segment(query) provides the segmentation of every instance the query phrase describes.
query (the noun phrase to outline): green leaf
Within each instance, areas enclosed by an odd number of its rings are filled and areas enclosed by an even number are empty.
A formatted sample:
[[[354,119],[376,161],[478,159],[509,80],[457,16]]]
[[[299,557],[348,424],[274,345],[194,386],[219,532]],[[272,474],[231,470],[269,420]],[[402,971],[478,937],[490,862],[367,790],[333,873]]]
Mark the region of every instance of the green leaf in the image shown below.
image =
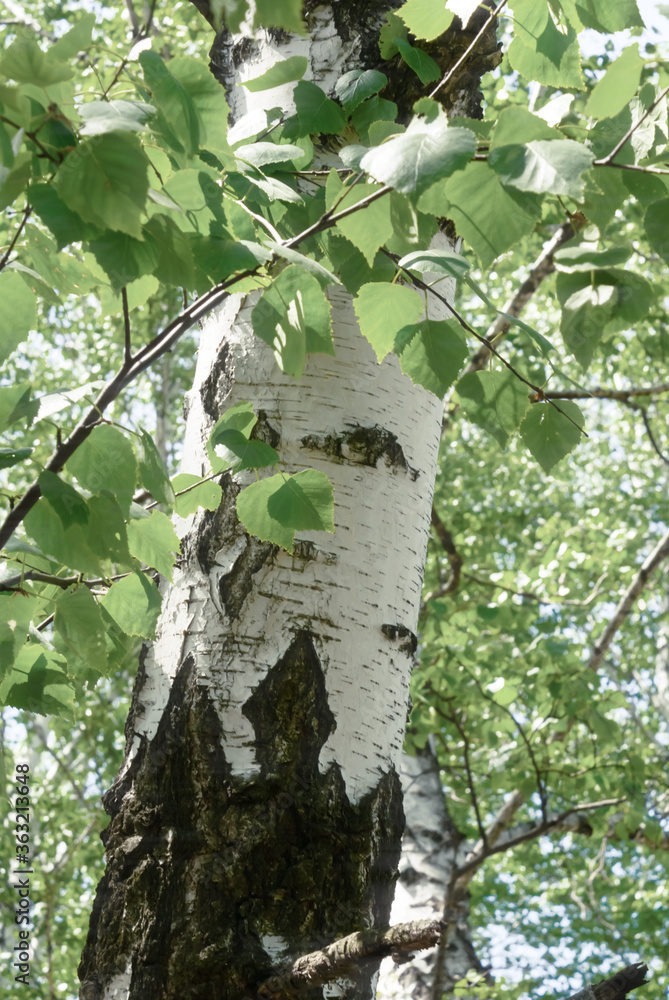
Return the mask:
[[[400,259],[398,266],[410,270],[414,270],[420,273],[428,273],[461,279],[465,278],[471,266],[462,255],[443,249],[439,250],[424,250],[412,252]]]
[[[200,147],[216,152],[228,150],[228,119],[230,111],[224,88],[215,77],[204,60],[182,56],[177,56],[169,60],[169,71],[181,86],[189,99],[195,115]],[[185,139],[186,145],[195,138],[195,132],[189,116],[187,125],[188,135]]]
[[[176,494],[183,490],[189,490],[176,498],[174,507],[180,517],[184,518],[197,511],[200,507],[210,510],[217,510],[222,500],[222,490],[219,484],[212,481],[201,482],[201,478],[192,474],[181,473],[174,477],[172,484]]]
[[[561,400],[558,405],[562,413],[558,412],[554,407],[547,403],[538,403],[531,405],[520,427],[520,435],[531,453],[546,474],[577,446],[582,436],[579,428],[584,426],[584,418],[579,408],[574,402]],[[579,427],[575,426],[567,417],[571,418]]]
[[[13,203],[16,198],[24,191],[28,184],[32,175],[32,159],[29,153],[21,152],[14,162],[13,168],[7,171],[4,167],[0,167],[0,209],[4,209]]]
[[[605,74],[597,83],[588,97],[585,108],[585,114],[600,119],[614,117],[626,107],[638,89],[644,62],[639,55],[638,42],[625,48],[619,58],[609,66]]]
[[[184,233],[168,215],[156,212],[143,227],[143,234],[150,237],[158,252],[158,258],[152,273],[163,283],[192,290],[196,283],[195,265],[188,233]]]
[[[253,483],[239,493],[236,504],[237,513],[246,530],[262,540],[271,541],[292,553],[295,531],[322,530],[334,533],[333,509],[334,505],[332,485],[324,473],[308,468],[293,476],[276,475]]]
[[[306,31],[302,17],[303,0],[255,0],[255,6],[254,27],[262,26],[266,28],[271,27],[281,28],[289,32],[305,35]]]
[[[557,276],[556,289],[562,309],[560,329],[566,346],[575,356],[584,370],[589,366],[597,346],[605,333],[627,328],[647,315],[654,298],[652,286],[641,276],[629,271],[612,269],[587,272],[561,273]]]
[[[523,77],[550,86],[563,89],[570,88],[582,90],[585,84],[581,68],[580,52],[576,33],[571,25],[565,25],[562,30],[555,23],[545,2],[538,3],[534,0],[515,0],[514,15],[514,28],[515,36],[507,52],[511,66]]]
[[[12,671],[6,675],[0,687],[0,702],[13,707],[44,715],[62,715],[71,716],[74,702],[74,689],[71,681],[65,672],[66,662],[63,657],[38,643],[31,643],[22,647],[17,656]]]
[[[5,272],[0,275],[0,301],[2,305],[0,312],[0,363],[4,362],[35,326],[36,322],[36,312],[35,297],[22,278],[16,273]]]
[[[456,386],[462,410],[468,418],[493,436],[503,449],[522,421],[529,405],[528,388],[508,370],[493,369],[485,371],[470,372],[462,376]]]
[[[286,59],[277,62],[259,76],[249,80],[241,82],[239,85],[254,93],[271,89],[302,78],[308,66],[308,60],[306,56],[291,56]]]
[[[458,231],[477,254],[483,267],[487,268],[493,260],[533,230],[541,214],[541,201],[537,195],[505,188],[496,174],[486,163],[469,163],[464,170],[428,191],[418,202],[418,209],[453,219]]]
[[[99,557],[94,553],[89,543],[89,525],[73,524],[65,530],[61,518],[46,498],[42,497],[24,518],[24,526],[27,533],[37,544],[43,553],[53,557],[64,566],[83,572],[100,574],[102,569]]]
[[[593,153],[581,144],[571,140],[536,140],[523,145],[509,145],[492,149],[488,157],[488,162],[498,175],[503,184],[525,191],[558,195],[568,195],[578,200],[582,197],[584,187],[583,172],[591,167],[594,159]]]
[[[218,283],[236,272],[256,269],[259,264],[265,263],[271,259],[271,253],[263,246],[243,240],[234,241],[222,239],[214,236],[206,236],[198,234],[188,234],[194,259],[197,263],[197,267],[211,278],[213,282]]]
[[[158,53],[151,51],[143,51],[139,58],[152,101],[159,113],[152,127],[161,134],[175,151],[192,155],[198,150],[200,140],[198,116],[192,99],[184,85],[171,73]]]
[[[71,588],[66,591],[57,599],[55,607],[55,628],[60,634],[67,648],[73,652],[88,666],[94,668],[100,675],[105,672],[107,663],[106,630],[96,601],[87,587],[80,585],[77,589]]]
[[[129,313],[143,305],[158,291],[159,285],[158,279],[152,275],[144,275],[125,286],[126,290]],[[123,311],[123,300],[120,294],[109,286],[104,286],[100,291],[100,303],[103,315],[110,316]],[[91,387],[97,383],[90,383]]]
[[[316,279],[297,265],[288,265],[262,294],[252,313],[253,331],[273,348],[277,362],[283,371],[295,377],[300,377],[308,353],[321,353],[334,354],[332,339],[329,303]]]
[[[468,129],[449,127],[441,118],[429,123],[414,117],[405,133],[391,138],[381,146],[371,149],[361,161],[361,167],[378,180],[392,186],[402,193],[419,195],[438,180],[463,169],[475,153],[476,141],[475,134]]]
[[[608,0],[576,0],[575,5],[576,11],[584,27],[593,29],[602,33],[611,33],[630,27],[644,27],[644,23],[639,13],[636,0],[616,0],[615,4]]]
[[[150,578],[142,573],[135,573],[114,582],[109,590],[100,602],[108,614],[125,633],[147,639],[154,639],[155,629],[161,606],[161,596],[159,590]]]
[[[304,159],[305,153],[300,147],[289,144],[280,145],[270,142],[257,142],[250,145],[238,146],[235,151],[236,156],[258,168],[262,168],[268,164],[288,162],[298,159]]]
[[[317,261],[299,252],[268,239],[264,241],[264,245],[270,249],[274,254],[292,263],[297,264],[303,269],[314,276],[318,279],[322,287],[332,284],[337,284],[341,285],[341,281],[334,273],[330,271]]]
[[[407,28],[403,20],[398,17],[397,13],[391,11],[385,14],[385,20],[381,27],[379,37],[379,49],[382,60],[388,60],[398,53],[398,49],[396,43],[397,38],[407,39]]]
[[[349,114],[365,100],[379,92],[389,82],[385,74],[377,70],[371,69],[366,70],[356,69],[346,73],[336,82],[335,91],[337,96]]]
[[[113,132],[84,141],[67,158],[61,166],[56,177],[56,187],[63,202],[83,219],[101,228],[124,232],[139,239],[141,235],[140,219],[145,205],[148,188],[148,161],[136,136],[125,132]]]
[[[23,383],[13,386],[0,388],[0,433],[4,432],[9,426],[19,421],[25,421],[26,428],[30,425],[38,411],[39,401],[31,399],[32,388],[30,384]]]
[[[335,227],[362,252],[371,267],[378,249],[394,234],[390,213],[390,203],[388,197],[381,197],[364,208],[337,222]],[[326,183],[326,208],[331,209],[336,204],[335,213],[351,207],[380,189],[379,185],[364,183],[358,183],[345,195],[346,187],[341,181],[336,171],[332,169]]]
[[[652,203],[647,209],[644,220],[644,227],[651,247],[665,263],[669,264],[669,198],[664,198]]]
[[[294,97],[299,123],[299,136],[322,133],[331,134],[342,132],[346,125],[346,119],[340,107],[325,94],[322,89],[312,82],[300,81],[295,88]]]
[[[152,105],[139,101],[130,101],[118,99],[109,101],[94,101],[80,106],[78,110],[84,123],[80,130],[81,135],[95,135],[102,134],[112,131],[141,131],[147,128],[148,121],[156,110]]]
[[[136,485],[136,465],[133,450],[123,433],[108,424],[102,424],[95,427],[66,464],[67,471],[76,477],[82,487],[95,493],[105,489],[116,495],[122,507],[128,509]]]
[[[403,328],[412,326],[417,323],[424,312],[425,305],[421,296],[415,291],[405,286],[380,282],[362,285],[354,302],[354,308],[361,331],[374,348],[379,364],[394,347],[396,336]]]
[[[18,82],[32,84],[43,87],[47,87],[58,82],[71,79],[75,71],[65,63],[55,59],[50,59],[33,40],[22,37],[18,37],[6,50],[0,61],[0,73]]]
[[[539,116],[530,112],[526,108],[519,106],[512,106],[502,110],[494,126],[490,140],[491,149],[507,145],[530,142],[536,140],[547,140],[564,138],[559,130],[548,126],[546,122]]]
[[[397,105],[393,102],[383,99],[377,95],[364,101],[356,108],[351,117],[351,122],[363,142],[369,141],[369,130],[371,126],[382,121],[394,123],[398,113]]]
[[[30,186],[28,193],[29,200],[37,214],[54,235],[59,249],[73,242],[93,240],[100,236],[100,229],[96,226],[83,220],[80,215],[70,209],[60,197],[55,187],[51,184],[35,184]]]
[[[176,560],[176,556],[180,551],[180,542],[167,515],[159,511],[153,511],[149,517],[131,519],[127,525],[128,548],[131,554],[157,571],[171,581],[173,568]]]
[[[210,442],[218,431],[230,429],[238,430],[243,433],[246,438],[248,438],[257,421],[257,417],[250,402],[246,401],[241,401],[226,409],[218,419],[210,435]]]
[[[221,449],[215,453],[225,464],[223,468],[227,468],[234,473],[246,469],[257,469],[277,464],[280,457],[274,448],[260,440],[250,440],[240,430],[222,428],[212,434],[210,439],[213,447]]]
[[[432,40],[445,32],[452,22],[454,15],[452,11],[447,10],[444,3],[435,4],[433,0],[407,0],[396,12],[404,22],[409,30],[416,38],[428,40]]]
[[[54,473],[46,470],[41,472],[38,480],[42,494],[49,502],[60,518],[65,529],[74,524],[87,524],[89,519],[89,511],[85,498],[69,484],[64,481]]]
[[[100,559],[129,567],[134,565],[127,545],[127,533],[123,510],[111,493],[106,491],[100,495],[92,496],[88,502],[90,517],[86,539],[91,549]]]
[[[70,29],[49,48],[48,53],[49,59],[70,60],[80,52],[90,47],[92,40],[93,30],[97,19],[95,13],[84,13]]]
[[[623,264],[631,255],[633,248],[629,246],[615,246],[599,249],[592,243],[582,243],[576,246],[570,246],[564,247],[555,252],[554,259],[557,270],[567,272],[586,271],[617,266]]]
[[[159,258],[159,250],[153,239],[138,240],[124,233],[109,231],[90,243],[90,249],[96,261],[108,276],[112,289],[117,291],[143,276],[151,274],[158,264]]]
[[[29,447],[25,447],[16,449],[0,447],[0,469],[10,468],[29,458],[35,449]]]
[[[0,679],[14,662],[16,655],[27,640],[29,625],[36,611],[37,603],[35,598],[18,592],[14,593],[0,592]]]
[[[441,75],[440,69],[437,63],[424,51],[418,47],[411,45],[407,40],[400,38],[395,38],[395,44],[403,59],[406,63],[416,74],[424,85],[439,79]]]
[[[419,384],[441,398],[457,377],[469,354],[466,339],[460,327],[454,322],[425,320],[415,326],[400,331],[396,339],[394,349],[399,358],[402,371],[409,376],[415,384]]]
[[[166,468],[151,435],[143,430],[141,434],[142,446],[139,461],[139,479],[141,483],[149,492],[154,499],[170,507],[174,506],[175,498],[173,489]]]

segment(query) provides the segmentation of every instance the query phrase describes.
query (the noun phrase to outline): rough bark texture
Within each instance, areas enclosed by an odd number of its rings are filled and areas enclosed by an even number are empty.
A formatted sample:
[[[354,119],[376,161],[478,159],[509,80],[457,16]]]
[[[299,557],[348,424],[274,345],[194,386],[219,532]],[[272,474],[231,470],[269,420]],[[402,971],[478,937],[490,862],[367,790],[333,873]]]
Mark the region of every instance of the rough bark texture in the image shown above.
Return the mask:
[[[104,803],[112,819],[104,836],[108,865],[97,895],[80,971],[83,1000],[238,1000],[255,996],[262,983],[299,957],[351,932],[388,925],[403,823],[398,765],[402,744],[441,422],[441,401],[408,380],[392,355],[380,365],[357,329],[349,294],[339,287],[330,289],[335,356],[311,356],[299,383],[278,370],[271,350],[253,335],[250,316],[256,295],[230,299],[203,331],[184,444],[185,472],[207,472],[204,443],[221,411],[242,400],[251,401],[259,418],[255,433],[278,448],[284,472],[313,468],[326,472],[335,488],[335,534],[301,532],[292,554],[246,535],[236,518],[234,498],[253,475],[222,476],[223,504],[216,512],[201,511],[181,524],[182,558],[173,585],[167,586],[156,641],[144,652],[128,721],[126,760]],[[257,75],[278,58],[298,53],[310,56],[310,77],[330,92],[340,74],[368,60],[386,3],[340,3],[307,9],[310,40],[273,32],[258,38],[221,36],[213,58],[226,85]],[[335,983],[306,990],[304,997],[338,996],[358,1000],[373,997],[377,960],[352,969]],[[231,92],[235,115],[250,110],[257,98],[238,87]]]

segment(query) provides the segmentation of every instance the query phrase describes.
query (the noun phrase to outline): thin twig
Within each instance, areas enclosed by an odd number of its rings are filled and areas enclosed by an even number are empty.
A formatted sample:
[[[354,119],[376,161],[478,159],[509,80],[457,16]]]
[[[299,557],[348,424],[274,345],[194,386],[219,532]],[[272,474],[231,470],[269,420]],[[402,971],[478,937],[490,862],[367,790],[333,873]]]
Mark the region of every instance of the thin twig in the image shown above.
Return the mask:
[[[455,709],[449,717],[451,722],[456,728],[463,742],[463,760],[468,782],[472,805],[475,813],[480,840],[486,851],[488,847],[487,832],[483,824],[479,806],[477,793],[470,762],[469,755],[469,740],[466,734],[464,727],[457,717],[457,709]]]
[[[121,288],[121,293],[123,309],[124,329],[124,360],[126,367],[132,363],[131,342],[131,333],[128,302],[126,285]]]
[[[654,450],[663,463],[669,466],[669,458],[667,458],[661,450],[655,438],[651,427],[646,409],[640,405],[629,404],[634,411],[639,411],[641,414],[645,429]]]
[[[431,294],[447,307],[453,316],[461,326],[481,343],[485,345],[496,358],[521,382],[531,388],[540,400],[544,400],[544,392],[542,388],[533,384],[512,366],[483,335],[477,332],[452,305],[449,301],[432,286],[427,284],[408,270],[400,265],[398,255],[390,252],[382,247],[381,251],[392,260],[397,268],[405,273],[415,286]],[[546,398],[545,402],[552,406],[586,437],[590,436],[582,427],[551,400]]]
[[[612,165],[616,156],[638,128],[654,109],[669,92],[669,85],[655,99],[644,113],[628,130],[619,141],[611,152],[605,157],[594,161],[592,166],[607,166]]]
[[[0,261],[0,271],[4,268],[14,247],[18,240],[33,210],[32,206],[27,204],[22,211],[23,217],[5,253]]]
[[[484,35],[493,22],[499,15],[502,9],[506,6],[507,0],[501,0],[501,2],[491,13],[469,46],[463,54],[439,82],[428,96],[433,99],[439,91],[444,87],[468,58],[480,40]]]

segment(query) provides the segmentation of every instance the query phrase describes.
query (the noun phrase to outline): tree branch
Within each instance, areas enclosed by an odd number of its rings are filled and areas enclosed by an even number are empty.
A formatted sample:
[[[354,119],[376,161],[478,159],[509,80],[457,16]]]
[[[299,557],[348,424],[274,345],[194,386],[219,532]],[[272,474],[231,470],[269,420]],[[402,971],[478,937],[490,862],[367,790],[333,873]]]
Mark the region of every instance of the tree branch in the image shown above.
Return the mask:
[[[661,383],[655,385],[643,387],[634,387],[623,390],[601,387],[597,387],[590,390],[572,390],[556,391],[544,390],[545,398],[569,400],[596,398],[615,400],[625,402],[634,397],[640,397],[658,395],[669,391],[669,383]]]
[[[555,830],[565,829],[564,822],[568,817],[581,812],[618,805],[625,801],[622,797],[577,805],[537,824],[524,824],[509,832],[509,837],[501,836],[495,845],[490,845],[486,851],[482,850],[470,854],[463,864],[456,869],[454,877],[458,880],[471,871],[478,869],[489,856],[510,850],[523,843]],[[521,794],[517,792],[512,794]]]
[[[367,959],[383,957],[399,952],[409,952],[425,949],[436,945],[445,926],[441,920],[422,920],[400,924],[384,929],[373,929],[354,933],[337,940],[323,949],[300,957],[286,970],[265,980],[259,987],[256,994],[259,1000],[289,1000],[300,996],[305,990],[325,984],[356,970]]]
[[[520,316],[527,303],[540,285],[555,269],[554,260],[554,253],[575,235],[575,229],[570,220],[561,225],[532,266],[526,279],[506,303],[501,311],[516,318]],[[483,370],[489,361],[491,350],[490,345],[498,343],[512,325],[499,312],[496,318],[487,329],[485,336],[486,343],[473,355],[465,371],[467,373]]]
[[[427,594],[424,599],[423,604],[438,596],[440,597],[457,590],[459,584],[462,565],[463,561],[456,548],[451,534],[441,520],[433,505],[431,513],[431,523],[444,550],[446,551],[450,566],[450,573],[448,579],[435,590]]]
[[[637,598],[644,588],[655,569],[669,556],[669,529],[644,561],[620,600],[616,609],[600,640],[593,647],[588,665],[593,670],[597,670],[601,663],[613,639],[619,630]]]

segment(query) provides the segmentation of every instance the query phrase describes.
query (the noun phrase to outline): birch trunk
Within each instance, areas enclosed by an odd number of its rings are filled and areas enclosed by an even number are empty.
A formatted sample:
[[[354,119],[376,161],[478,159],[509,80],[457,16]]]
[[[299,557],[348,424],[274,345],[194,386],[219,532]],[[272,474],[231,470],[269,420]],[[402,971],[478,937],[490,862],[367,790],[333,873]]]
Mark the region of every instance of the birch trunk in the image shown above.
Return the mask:
[[[360,928],[388,925],[404,822],[397,765],[402,747],[442,414],[442,402],[404,376],[394,355],[380,364],[357,328],[349,294],[339,286],[329,289],[336,355],[312,355],[299,382],[278,370],[272,351],[253,334],[250,317],[255,295],[231,297],[204,327],[187,422],[184,471],[207,473],[204,444],[222,410],[248,399],[259,416],[257,432],[280,452],[283,470],[322,469],[334,484],[336,533],[298,533],[293,555],[245,534],[236,518],[234,501],[248,474],[222,476],[223,503],[216,512],[201,511],[180,525],[182,558],[172,586],[167,587],[156,641],[143,653],[126,730],[128,750],[120,774],[104,801],[112,820],[104,834],[108,869],[99,887],[80,970],[82,1000],[247,999],[280,965]],[[310,59],[309,77],[330,93],[339,75],[368,61],[385,3],[318,8],[309,15],[309,38],[272,33],[257,39],[221,38],[214,61],[235,98],[236,115],[252,108],[233,88],[236,64],[244,78],[258,75],[275,59],[303,53]],[[372,998],[378,966],[370,962],[345,978],[308,993],[313,997]]]

